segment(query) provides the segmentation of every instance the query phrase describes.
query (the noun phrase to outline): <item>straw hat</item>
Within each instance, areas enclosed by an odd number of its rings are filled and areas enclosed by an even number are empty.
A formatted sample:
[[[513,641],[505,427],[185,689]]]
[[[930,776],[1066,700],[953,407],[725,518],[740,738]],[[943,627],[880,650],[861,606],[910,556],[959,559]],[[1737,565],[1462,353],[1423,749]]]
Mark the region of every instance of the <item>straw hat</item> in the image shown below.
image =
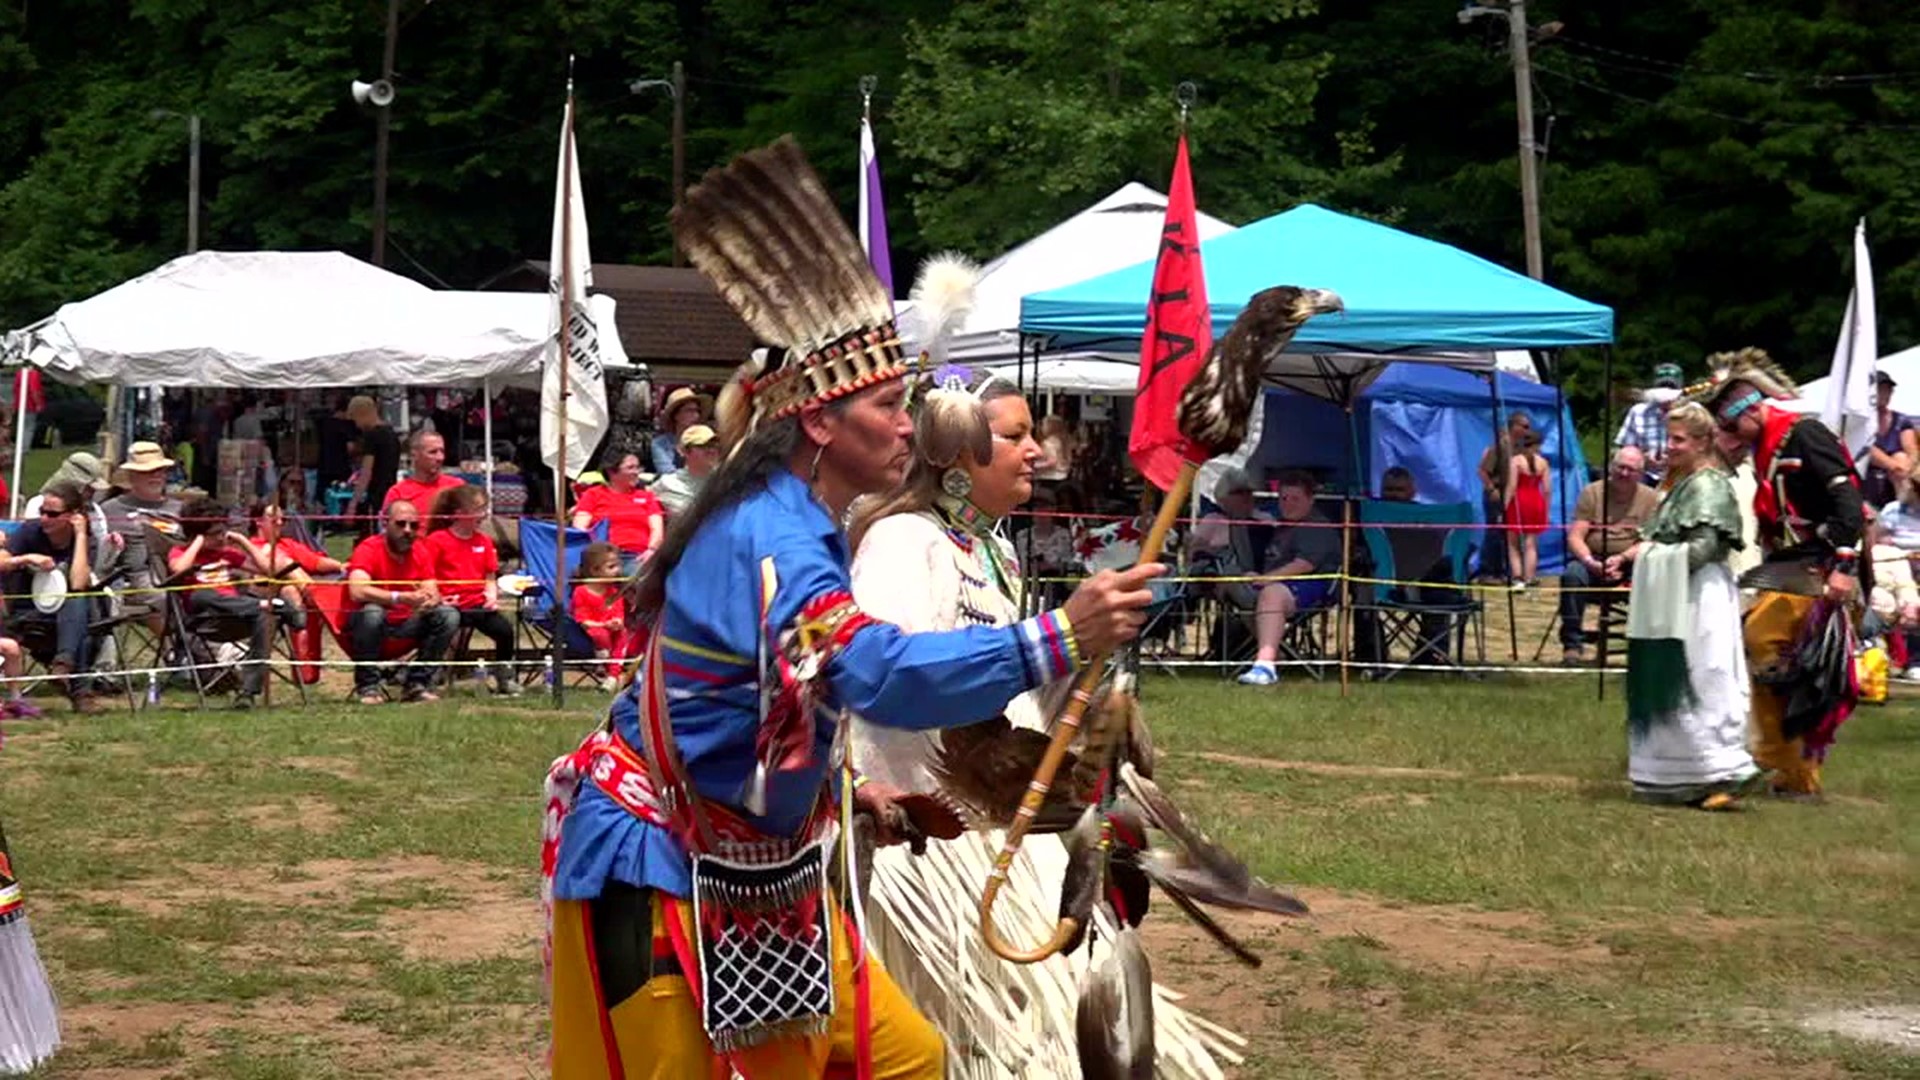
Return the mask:
[[[661,415],[669,421],[679,407],[688,402],[694,402],[698,404],[701,416],[705,417],[710,413],[712,402],[711,396],[683,386],[674,390],[667,396]]]
[[[167,470],[173,468],[176,463],[168,457],[158,444],[150,441],[141,441],[130,444],[126,457],[114,472],[114,483],[120,486],[127,486],[124,477],[128,474]]]
[[[96,492],[104,491],[109,488],[107,467],[94,455],[84,451],[77,451],[67,456],[48,479],[47,484],[69,483],[82,488],[90,488]]]

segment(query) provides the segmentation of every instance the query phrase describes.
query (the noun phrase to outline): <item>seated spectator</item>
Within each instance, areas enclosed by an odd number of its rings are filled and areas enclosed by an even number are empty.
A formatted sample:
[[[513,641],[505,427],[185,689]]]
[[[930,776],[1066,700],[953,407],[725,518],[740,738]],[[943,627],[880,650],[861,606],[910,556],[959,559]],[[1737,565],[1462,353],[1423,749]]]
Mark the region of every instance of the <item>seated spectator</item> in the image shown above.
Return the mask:
[[[1916,592],[1911,560],[1920,552],[1920,487],[1910,475],[1904,475],[1893,485],[1899,499],[1882,507],[1869,526],[1874,584],[1870,595],[1869,614],[1862,624],[1862,636],[1887,636],[1891,660],[1902,665],[1901,677],[1909,681],[1920,681],[1920,611],[1920,592]]]
[[[443,602],[426,549],[417,542],[421,516],[412,503],[398,500],[386,508],[383,531],[358,543],[348,562],[348,600],[354,609],[349,619],[350,648],[354,662],[355,693],[361,704],[381,704],[385,699],[379,690],[378,664],[385,643],[392,638],[415,643],[416,659],[406,667],[404,696],[407,701],[438,701],[438,695],[432,689],[437,664],[443,659],[461,621],[457,610]]]
[[[42,715],[41,710],[26,699],[25,693],[23,649],[18,641],[0,634],[0,676],[5,678],[5,692],[0,697],[0,719],[32,719]]]
[[[90,634],[92,603],[84,594],[91,579],[90,525],[82,491],[72,483],[51,484],[42,491],[38,518],[20,524],[7,538],[6,557],[0,560],[0,580],[8,601],[8,637],[24,643],[51,640],[51,649],[37,649],[35,653],[63,685],[76,712],[87,713],[98,711],[89,676],[93,640]],[[41,612],[32,599],[34,575],[58,568],[69,582],[69,594],[54,613]]]
[[[99,501],[110,488],[106,468],[96,456],[83,450],[68,455],[43,485],[43,489],[62,483],[72,484],[82,495],[89,520],[90,566],[94,586],[111,580],[117,570],[123,538],[110,528]],[[21,520],[32,520],[38,517],[42,496],[37,494],[26,502]]]
[[[1341,563],[1340,532],[1315,510],[1312,480],[1304,474],[1290,473],[1279,480],[1280,518],[1265,553],[1266,570],[1259,575],[1255,625],[1258,648],[1254,664],[1238,680],[1245,685],[1270,686],[1278,682],[1277,662],[1287,623],[1296,613],[1324,605],[1333,599],[1336,583],[1325,576],[1337,573]]]
[[[1381,529],[1393,554],[1395,584],[1359,583],[1352,588],[1357,602],[1353,612],[1355,658],[1361,663],[1376,664],[1388,659],[1377,602],[1387,595],[1411,604],[1440,604],[1458,601],[1460,593],[1452,585],[1452,568],[1445,555],[1446,531],[1433,528],[1395,528],[1388,526]],[[1419,631],[1420,642],[1409,662],[1416,664],[1445,664],[1449,620],[1445,613],[1432,612],[1421,615]],[[1394,465],[1382,474],[1380,489],[1381,502],[1414,503],[1418,500],[1415,478],[1409,468]],[[1366,557],[1366,566],[1355,565],[1359,576],[1380,577],[1361,543],[1355,542],[1355,563]]]
[[[708,425],[696,424],[682,432],[679,442],[680,453],[686,463],[677,470],[659,478],[651,488],[667,514],[679,513],[685,510],[697,495],[706,477],[716,470],[723,458],[716,433]]]
[[[1193,527],[1188,543],[1194,575],[1202,577],[1245,578],[1259,574],[1271,532],[1272,515],[1255,506],[1251,477],[1239,468],[1225,469],[1216,481],[1212,497],[1218,509],[1203,516]],[[1257,605],[1259,588],[1253,583],[1241,580],[1214,583],[1213,592],[1238,608],[1251,609]]]
[[[175,464],[154,442],[134,442],[113,477],[115,484],[123,489],[122,493],[101,505],[108,524],[121,538],[121,566],[131,589],[145,589],[152,587],[151,556],[146,545],[146,526],[152,523],[161,533],[177,535],[182,508],[181,500],[166,494],[167,473]]]
[[[609,541],[623,553],[623,570],[628,572],[656,550],[664,537],[664,513],[660,502],[651,491],[639,486],[641,463],[638,454],[627,453],[620,456],[614,469],[607,473],[605,486],[586,489],[576,504],[571,522],[574,527],[585,529],[604,521],[609,522]]]
[[[170,575],[191,575],[184,605],[190,623],[188,631],[214,623],[243,626],[248,634],[249,650],[240,672],[240,688],[233,700],[234,709],[251,709],[262,687],[265,667],[271,656],[271,626],[266,612],[273,601],[256,596],[241,586],[266,564],[267,556],[244,537],[228,531],[228,507],[202,497],[183,507],[180,541],[166,555]],[[281,605],[278,614],[289,626],[298,629],[305,625],[304,605],[297,603]]]
[[[1619,576],[1607,573],[1610,557],[1623,553],[1639,540],[1639,529],[1658,508],[1659,495],[1643,483],[1645,454],[1636,446],[1623,446],[1614,452],[1607,478],[1587,484],[1575,502],[1574,519],[1567,531],[1567,562],[1560,581],[1560,631],[1564,663],[1575,664],[1584,661],[1585,638],[1583,624],[1586,607],[1597,589],[1618,588],[1629,583],[1632,563],[1622,563]]]
[[[653,438],[650,445],[651,471],[657,476],[668,475],[681,465],[680,442],[685,431],[694,425],[704,423],[712,403],[711,398],[689,387],[679,387],[669,394],[661,411],[661,429]]]
[[[516,697],[522,692],[515,670],[515,632],[513,624],[500,610],[497,579],[499,560],[494,541],[479,527],[488,510],[487,493],[480,487],[464,485],[443,492],[435,505],[433,519],[438,525],[422,542],[427,550],[433,579],[439,583],[443,601],[457,612],[460,626],[486,636],[495,645],[493,674],[497,694]]]
[[[385,493],[382,510],[400,500],[408,501],[418,508],[426,508],[430,511],[440,493],[465,484],[460,477],[443,471],[446,453],[444,436],[432,431],[419,431],[410,440],[410,472],[396,481]]]
[[[594,644],[596,659],[608,661],[604,672],[596,675],[596,683],[604,690],[612,690],[626,662],[636,655],[635,644],[626,627],[619,551],[610,544],[596,542],[583,551],[579,565],[580,580],[572,592],[571,618]]]
[[[251,511],[251,545],[270,558],[270,564],[262,567],[270,576],[287,579],[304,588],[313,578],[336,576],[344,571],[346,565],[321,550],[286,535],[286,513],[279,504],[270,503],[255,503]]]

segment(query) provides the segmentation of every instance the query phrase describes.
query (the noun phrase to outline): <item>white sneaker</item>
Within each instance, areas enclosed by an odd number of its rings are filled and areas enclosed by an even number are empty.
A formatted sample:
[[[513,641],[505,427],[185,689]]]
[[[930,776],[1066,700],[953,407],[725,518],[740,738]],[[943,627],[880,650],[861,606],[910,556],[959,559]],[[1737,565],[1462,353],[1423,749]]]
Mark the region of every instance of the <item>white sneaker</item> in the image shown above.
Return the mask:
[[[1920,665],[1909,666],[1903,673],[1901,677],[1906,681],[1915,682],[1920,682]]]
[[[1274,666],[1268,663],[1257,662],[1240,676],[1237,681],[1240,685],[1261,686],[1271,686],[1279,683],[1279,675]]]

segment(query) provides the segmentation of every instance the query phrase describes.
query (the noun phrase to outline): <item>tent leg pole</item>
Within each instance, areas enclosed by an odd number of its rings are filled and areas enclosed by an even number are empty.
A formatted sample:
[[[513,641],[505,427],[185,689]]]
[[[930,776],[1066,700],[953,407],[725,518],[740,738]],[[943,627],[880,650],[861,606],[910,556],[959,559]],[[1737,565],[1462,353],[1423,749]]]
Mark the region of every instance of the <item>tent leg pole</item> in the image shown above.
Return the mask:
[[[1603,346],[1603,452],[1607,453],[1604,466],[1610,474],[1613,432],[1611,407],[1613,395],[1613,351],[1611,345]],[[1609,630],[1604,615],[1600,620],[1601,644],[1599,654],[1601,662],[1596,664],[1596,690],[1597,700],[1605,700],[1606,670],[1605,658],[1608,654]],[[1608,527],[1608,502],[1603,490],[1601,501],[1603,531]]]
[[[484,458],[486,470],[485,486],[490,512],[493,504],[495,465],[493,443],[492,393],[490,380],[483,381],[483,422]]]
[[[22,502],[21,486],[23,475],[24,460],[27,450],[25,435],[25,426],[29,367],[23,365],[14,375],[17,411],[15,431],[15,447],[13,471],[10,490],[9,518],[18,519]]]
[[[1342,559],[1339,595],[1339,614],[1337,629],[1341,695],[1343,699],[1348,695],[1350,687],[1350,639],[1351,559],[1353,516],[1353,497],[1343,498]]]

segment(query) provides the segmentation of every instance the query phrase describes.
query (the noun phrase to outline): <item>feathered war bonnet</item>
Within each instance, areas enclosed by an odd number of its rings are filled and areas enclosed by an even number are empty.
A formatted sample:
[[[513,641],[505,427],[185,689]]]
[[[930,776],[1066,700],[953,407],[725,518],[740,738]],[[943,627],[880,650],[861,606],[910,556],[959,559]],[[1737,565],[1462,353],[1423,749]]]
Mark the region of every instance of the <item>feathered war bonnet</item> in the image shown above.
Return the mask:
[[[809,404],[829,402],[910,373],[915,367],[903,348],[890,297],[808,160],[789,136],[708,173],[685,197],[671,218],[677,242],[760,340],[771,343],[736,370],[716,400],[715,419],[722,442],[730,450],[768,422],[792,416]]]
[[[1684,392],[1685,399],[1703,404],[1720,424],[1729,424],[1766,400],[1790,400],[1799,397],[1797,386],[1763,349],[1745,348],[1736,351],[1715,353],[1706,358],[1710,373],[1707,379],[1687,387]]]

